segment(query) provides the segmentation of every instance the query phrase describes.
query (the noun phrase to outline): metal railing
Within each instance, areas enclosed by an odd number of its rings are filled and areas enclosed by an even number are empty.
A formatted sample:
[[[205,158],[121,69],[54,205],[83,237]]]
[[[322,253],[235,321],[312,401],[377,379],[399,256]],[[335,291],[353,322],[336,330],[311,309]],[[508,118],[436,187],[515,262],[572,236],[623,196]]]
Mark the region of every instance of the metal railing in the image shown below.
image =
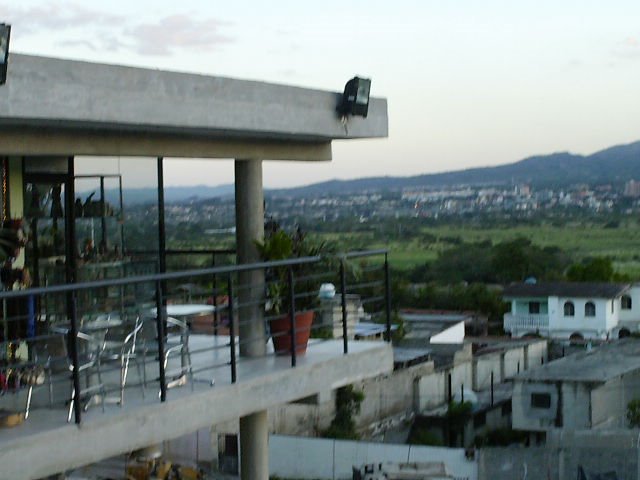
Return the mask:
[[[28,414],[34,384],[48,386],[50,408],[68,408],[69,416],[79,425],[87,401],[97,400],[104,406],[108,399],[123,406],[125,393],[140,388],[143,400],[149,383],[157,385],[159,401],[164,402],[171,387],[190,383],[192,388],[202,375],[227,368],[231,383],[240,382],[238,364],[252,358],[238,354],[251,343],[264,342],[269,335],[274,345],[273,354],[290,357],[291,366],[295,367],[302,350],[297,334],[315,337],[309,348],[327,338],[336,338],[335,332],[341,332],[344,355],[349,351],[349,339],[354,337],[349,325],[361,319],[352,317],[359,315],[384,326],[386,342],[391,340],[390,280],[386,249],[343,254],[333,257],[309,257],[241,265],[232,265],[64,285],[0,292],[3,328],[0,346],[0,391],[7,393],[26,387],[29,391],[26,408]],[[177,320],[177,307],[166,285],[185,280],[196,282],[211,292],[210,301],[199,305],[182,305],[189,312],[202,308],[203,314],[194,315],[190,326],[186,317]],[[264,313],[265,323],[277,316],[267,309],[275,301],[283,306],[278,315],[286,315],[285,332],[252,331],[250,335],[236,335],[245,330],[251,320],[237,313],[253,308]],[[302,327],[296,325],[296,314],[306,309],[300,306],[317,297],[320,283],[337,283],[336,296],[322,301],[318,322]],[[263,284],[241,283],[242,274],[255,271],[265,272]],[[79,295],[85,298],[93,292],[101,292],[99,304],[78,304]],[[55,393],[71,387],[61,402],[54,401]],[[384,265],[367,261],[371,256],[385,257]],[[333,312],[338,305],[341,311],[340,319],[335,322]],[[275,347],[279,336],[284,339],[286,347]],[[59,305],[56,309],[40,309],[37,305]],[[274,282],[278,284],[278,296],[271,294]],[[109,377],[116,385],[110,388],[106,385]],[[133,369],[137,375],[137,381],[130,380]],[[269,272],[287,273],[274,278]],[[218,304],[216,298],[225,298]]]

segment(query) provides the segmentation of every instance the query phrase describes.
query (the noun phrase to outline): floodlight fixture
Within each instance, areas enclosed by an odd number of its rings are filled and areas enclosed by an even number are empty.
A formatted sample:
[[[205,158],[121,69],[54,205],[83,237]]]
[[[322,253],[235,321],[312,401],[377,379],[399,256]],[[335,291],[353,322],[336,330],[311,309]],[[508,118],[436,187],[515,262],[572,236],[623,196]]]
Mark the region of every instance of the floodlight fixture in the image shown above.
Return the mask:
[[[345,86],[343,95],[340,103],[338,107],[338,112],[343,116],[349,115],[367,117],[368,111],[371,82],[370,79],[361,78],[356,76],[348,81]]]
[[[0,85],[5,84],[6,80],[7,72],[7,68],[9,52],[9,46],[11,27],[9,24],[0,23]]]

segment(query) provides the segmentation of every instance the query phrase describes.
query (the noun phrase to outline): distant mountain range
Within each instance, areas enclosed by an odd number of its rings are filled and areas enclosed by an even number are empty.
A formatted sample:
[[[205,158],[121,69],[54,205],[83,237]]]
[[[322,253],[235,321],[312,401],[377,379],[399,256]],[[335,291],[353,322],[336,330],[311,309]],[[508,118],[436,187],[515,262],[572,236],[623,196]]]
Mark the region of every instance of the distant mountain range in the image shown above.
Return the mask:
[[[527,183],[537,188],[546,187],[563,187],[574,184],[591,184],[622,183],[630,179],[640,180],[640,141],[631,144],[612,147],[587,156],[577,155],[566,152],[530,157],[514,163],[492,167],[484,167],[433,174],[427,174],[408,177],[375,177],[350,180],[333,180],[295,188],[274,190],[270,192],[295,196],[311,196],[331,193],[335,194],[362,191],[387,190],[397,190],[409,187],[433,187],[457,185],[505,185],[519,183]]]
[[[530,157],[511,164],[405,177],[374,177],[349,180],[332,180],[294,188],[267,190],[266,195],[311,196],[352,193],[370,191],[389,191],[415,187],[435,187],[457,185],[506,185],[526,182],[535,188],[550,187],[560,188],[574,184],[598,184],[615,183],[620,184],[630,179],[640,180],[640,141],[630,144],[616,146],[585,156],[564,152],[547,155]],[[169,203],[234,195],[234,185],[202,186],[165,187],[165,201]],[[139,188],[125,190],[125,204],[156,202],[158,192],[153,188]],[[112,203],[115,199],[116,192],[110,191],[105,194]]]

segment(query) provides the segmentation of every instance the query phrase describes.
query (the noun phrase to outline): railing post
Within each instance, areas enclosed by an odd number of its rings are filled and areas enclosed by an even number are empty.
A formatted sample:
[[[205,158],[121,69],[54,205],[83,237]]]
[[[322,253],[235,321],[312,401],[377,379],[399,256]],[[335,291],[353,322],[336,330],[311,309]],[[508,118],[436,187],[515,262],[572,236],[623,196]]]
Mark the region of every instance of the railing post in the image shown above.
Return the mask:
[[[385,304],[386,312],[386,326],[385,339],[387,342],[391,342],[391,294],[390,279],[388,257],[388,253],[385,253],[384,269],[385,283],[385,294],[386,300]]]
[[[343,353],[346,354],[348,353],[348,332],[347,317],[346,294],[346,275],[344,263],[345,259],[341,257],[340,264],[340,278],[341,286],[340,284],[341,298],[342,321],[343,339]]]
[[[68,334],[68,343],[70,351],[72,366],[73,364],[72,379],[74,392],[73,401],[74,405],[75,423],[79,425],[81,422],[81,411],[82,413],[80,386],[79,357],[77,338],[78,329],[77,326],[77,299],[75,290],[68,293],[70,328]]]
[[[235,335],[235,331],[234,298],[232,274],[229,272],[228,279],[228,313],[230,333],[230,351],[231,373],[231,382],[236,383],[237,376],[236,367],[236,356]]]
[[[217,277],[214,273],[213,277],[212,286],[213,291],[212,298],[212,304],[214,308],[213,317],[213,332],[214,336],[218,335],[219,316],[217,298]],[[212,255],[212,267],[216,267],[216,256],[214,252]]]
[[[295,367],[297,362],[296,353],[296,326],[295,317],[296,313],[295,308],[295,283],[293,269],[290,265],[288,268],[288,283],[290,302],[289,308],[290,316],[290,335],[291,339],[290,343],[291,351],[291,366]]]
[[[163,305],[162,296],[162,288],[161,281],[157,280],[156,283],[156,324],[158,348],[159,378],[160,384],[160,401],[165,403],[166,399],[167,388],[164,359],[165,355],[164,346],[165,332],[166,310]]]

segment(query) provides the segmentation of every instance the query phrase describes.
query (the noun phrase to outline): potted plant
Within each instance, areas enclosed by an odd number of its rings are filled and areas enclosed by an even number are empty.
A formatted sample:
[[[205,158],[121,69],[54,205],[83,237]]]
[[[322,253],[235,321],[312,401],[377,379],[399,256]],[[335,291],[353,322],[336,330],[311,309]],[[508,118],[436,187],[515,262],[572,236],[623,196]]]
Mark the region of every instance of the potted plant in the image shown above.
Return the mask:
[[[291,354],[291,325],[290,308],[291,302],[288,273],[289,268],[293,269],[295,281],[295,336],[296,354],[305,354],[314,316],[314,310],[317,300],[317,292],[319,285],[314,281],[308,278],[319,264],[302,264],[289,267],[280,267],[268,269],[266,273],[267,290],[266,295],[266,310],[270,317],[269,324],[275,352],[281,355]],[[264,261],[273,261],[313,256],[318,256],[326,250],[326,243],[313,241],[297,227],[293,233],[289,233],[282,229],[274,222],[270,222],[269,227],[265,229],[265,238],[263,242],[255,242]]]

